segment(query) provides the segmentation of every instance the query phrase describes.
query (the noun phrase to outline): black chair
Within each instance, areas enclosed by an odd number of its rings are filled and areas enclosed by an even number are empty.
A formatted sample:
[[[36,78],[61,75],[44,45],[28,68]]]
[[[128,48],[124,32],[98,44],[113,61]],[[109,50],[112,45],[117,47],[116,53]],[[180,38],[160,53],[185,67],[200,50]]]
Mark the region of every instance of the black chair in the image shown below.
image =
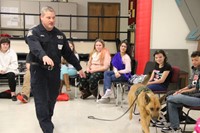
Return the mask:
[[[185,131],[187,123],[188,125],[187,120],[191,117],[189,115],[190,111],[193,111],[191,110],[196,111],[200,111],[200,106],[190,106],[184,105],[184,107],[188,109],[187,113],[184,113],[186,118],[185,119],[183,130],[184,133]],[[196,123],[191,123],[194,124]]]
[[[149,74],[154,70],[155,66],[155,62],[151,61],[148,61],[145,66],[145,68],[143,74],[145,75]]]

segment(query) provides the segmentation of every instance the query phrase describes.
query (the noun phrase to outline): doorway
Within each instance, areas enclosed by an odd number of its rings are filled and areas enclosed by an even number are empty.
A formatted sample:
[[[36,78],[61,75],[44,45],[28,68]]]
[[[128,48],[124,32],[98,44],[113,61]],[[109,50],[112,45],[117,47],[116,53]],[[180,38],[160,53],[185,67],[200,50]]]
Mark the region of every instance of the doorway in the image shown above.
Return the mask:
[[[119,22],[120,20],[118,16],[120,16],[120,3],[95,3],[89,2],[88,5],[88,39],[92,39],[101,38],[105,40],[114,40],[117,38],[119,38],[119,34],[117,33],[119,30]]]

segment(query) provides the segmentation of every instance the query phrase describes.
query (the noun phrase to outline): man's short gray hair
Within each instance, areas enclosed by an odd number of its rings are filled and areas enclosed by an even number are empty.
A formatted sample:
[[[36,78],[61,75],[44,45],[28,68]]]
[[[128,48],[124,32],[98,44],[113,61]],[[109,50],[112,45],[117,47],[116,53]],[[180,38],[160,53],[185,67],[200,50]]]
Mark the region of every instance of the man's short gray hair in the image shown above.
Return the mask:
[[[45,13],[45,12],[49,11],[50,12],[54,12],[55,14],[55,11],[52,7],[48,6],[44,6],[46,7],[42,7],[41,11],[41,15],[42,17]]]

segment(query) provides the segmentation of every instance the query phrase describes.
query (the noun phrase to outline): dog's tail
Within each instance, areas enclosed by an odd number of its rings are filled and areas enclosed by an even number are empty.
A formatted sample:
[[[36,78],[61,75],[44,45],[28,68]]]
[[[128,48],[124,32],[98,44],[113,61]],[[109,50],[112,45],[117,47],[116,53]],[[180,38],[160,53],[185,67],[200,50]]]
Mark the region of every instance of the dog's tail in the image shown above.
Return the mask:
[[[146,75],[143,81],[142,84],[146,86],[151,76],[150,72],[147,76]]]

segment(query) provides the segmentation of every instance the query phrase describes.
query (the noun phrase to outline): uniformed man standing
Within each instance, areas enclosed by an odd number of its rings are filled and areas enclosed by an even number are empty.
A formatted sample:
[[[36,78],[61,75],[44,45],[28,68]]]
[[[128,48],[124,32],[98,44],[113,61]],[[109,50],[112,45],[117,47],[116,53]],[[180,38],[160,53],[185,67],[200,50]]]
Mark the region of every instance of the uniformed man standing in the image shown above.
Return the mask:
[[[51,7],[48,6],[41,9],[41,17],[40,15],[41,23],[39,25],[30,29],[26,37],[26,41],[28,44],[30,51],[31,65],[30,69],[31,75],[31,87],[33,94],[35,102],[36,114],[39,121],[40,126],[44,133],[53,133],[54,126],[51,120],[53,115],[54,108],[59,91],[60,81],[60,67],[61,55],[71,64],[76,68],[79,72],[80,77],[85,77],[79,62],[74,54],[69,47],[66,38],[64,34],[55,27],[55,10]]]

